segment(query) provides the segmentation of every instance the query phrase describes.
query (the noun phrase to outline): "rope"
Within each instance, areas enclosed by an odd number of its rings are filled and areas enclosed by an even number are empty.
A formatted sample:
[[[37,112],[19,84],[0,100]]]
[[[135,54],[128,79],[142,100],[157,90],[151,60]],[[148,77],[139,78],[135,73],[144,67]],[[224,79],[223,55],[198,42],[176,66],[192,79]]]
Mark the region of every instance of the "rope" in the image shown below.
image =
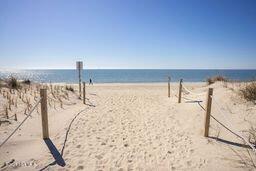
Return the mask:
[[[47,99],[51,100],[57,103],[59,103],[61,101],[50,97],[47,97]],[[62,104],[67,105],[71,105],[69,106],[74,105],[77,104],[75,102],[71,103],[73,102],[69,103],[65,103],[63,100],[62,103]],[[68,99],[67,101],[69,101]]]
[[[197,93],[191,91],[182,84],[182,88],[184,88],[184,90],[193,95],[199,96],[202,95],[203,95],[207,92]]]
[[[253,144],[252,144],[247,140],[246,139],[244,136],[239,133],[239,131],[238,131],[233,128],[232,129],[228,128],[225,126],[223,127],[225,128],[235,135],[241,139],[246,143],[252,148],[255,153],[256,151],[256,150]],[[228,123],[231,128],[232,126],[230,125],[232,125],[226,117],[224,113],[220,110],[221,108],[219,104],[215,98],[214,99],[212,95],[211,97],[217,106],[217,108],[219,112],[222,116],[226,122],[227,123]],[[224,125],[222,124],[221,124],[222,126]]]
[[[74,121],[75,121],[77,117],[87,109],[89,108],[87,107],[83,109],[76,114],[73,118],[69,124],[68,128],[67,126],[67,130],[65,136],[65,137],[62,148],[61,152],[60,154],[62,158],[64,154],[64,152],[68,138],[69,133],[72,125]],[[49,164],[41,169],[39,170],[41,171],[45,170],[49,167],[56,164],[57,163],[56,160],[55,161]]]
[[[0,148],[13,136],[11,135],[15,135],[14,134],[21,126],[31,115],[32,113],[41,101],[41,97],[36,103],[32,109],[29,113],[23,120],[16,128],[4,141],[0,144]]]
[[[60,101],[54,98],[48,97],[46,98],[56,102],[58,102]]]
[[[189,101],[202,102],[202,100],[193,99],[185,97],[182,96],[183,99],[188,100],[187,103]]]
[[[184,99],[188,101],[184,101],[187,102],[191,101],[198,102],[202,102],[202,100],[197,100],[185,97],[181,96],[183,97],[180,97]],[[178,95],[174,95],[177,97],[178,99]]]
[[[189,101],[196,101],[203,102],[203,100],[195,98],[191,99],[193,98],[183,97],[182,95],[181,99],[182,98]],[[186,95],[188,94],[183,94]]]
[[[233,134],[241,139],[251,147],[256,154],[256,150],[253,144],[252,144],[247,140],[246,139],[244,136],[239,133],[239,131],[234,131],[234,128],[231,129],[226,126],[220,122],[213,116],[211,114],[211,117],[215,120],[221,125]],[[217,108],[219,112],[223,117],[227,124],[228,122],[229,126],[232,125],[226,117],[224,113],[220,110],[221,108],[217,101],[216,99],[215,101],[215,97],[214,99],[212,95],[211,97],[216,104],[217,106]],[[191,91],[188,89],[183,85],[182,88],[189,93],[193,95],[197,95],[198,96],[205,94],[205,92],[201,93],[195,93]],[[182,97],[183,98],[187,100],[193,100],[193,99]]]
[[[217,109],[222,116],[224,118],[225,122],[229,123],[231,126],[231,123],[227,118],[225,114],[221,111],[221,106],[217,101],[215,98],[216,97],[211,96],[211,97],[216,104],[217,105]],[[223,108],[223,107],[222,106],[222,108]]]

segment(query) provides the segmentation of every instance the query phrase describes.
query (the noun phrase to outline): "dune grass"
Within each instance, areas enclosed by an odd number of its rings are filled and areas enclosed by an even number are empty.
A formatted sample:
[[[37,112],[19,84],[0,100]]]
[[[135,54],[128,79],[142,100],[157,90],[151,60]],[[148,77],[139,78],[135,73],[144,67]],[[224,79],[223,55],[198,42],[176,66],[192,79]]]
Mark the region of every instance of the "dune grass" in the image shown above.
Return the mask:
[[[65,89],[68,91],[74,92],[74,88],[71,86],[67,86],[66,84]]]
[[[242,97],[248,101],[250,101],[256,104],[256,82],[254,81],[255,82],[248,83],[245,87],[240,89],[240,91],[242,95]]]
[[[26,79],[21,82],[24,84],[30,85],[31,83],[32,82],[28,79]]]
[[[209,78],[207,78],[206,82],[207,80],[208,85],[212,84],[219,81],[226,82],[229,80],[223,76],[219,75],[216,75],[218,76],[214,76]]]
[[[21,88],[21,86],[17,79],[16,78],[11,76],[7,81],[7,84],[9,88],[13,89],[17,89]]]

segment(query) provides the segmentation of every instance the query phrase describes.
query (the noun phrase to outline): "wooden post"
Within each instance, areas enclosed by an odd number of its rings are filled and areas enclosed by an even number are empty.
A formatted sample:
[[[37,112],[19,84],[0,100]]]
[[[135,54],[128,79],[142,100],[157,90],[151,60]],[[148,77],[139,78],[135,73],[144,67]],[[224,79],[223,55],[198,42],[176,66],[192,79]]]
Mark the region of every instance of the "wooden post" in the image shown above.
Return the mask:
[[[79,77],[79,96],[81,99],[81,70],[83,70],[83,62],[81,61],[77,61],[76,63],[76,67],[78,71]]]
[[[83,82],[83,103],[86,104],[86,97],[85,86],[85,82]]]
[[[171,78],[169,76],[168,78],[168,97],[170,97],[170,82]]]
[[[8,111],[8,107],[6,107],[6,118],[9,119]]]
[[[179,88],[179,92],[178,103],[181,103],[182,89],[182,85],[183,79],[180,79]]]
[[[79,69],[79,95],[81,99],[81,69]]]
[[[212,98],[213,92],[213,88],[209,88],[208,90],[207,101],[206,106],[206,110],[205,125],[205,129],[204,136],[207,137],[208,137],[209,133],[210,119],[211,112]]]
[[[41,105],[41,109],[42,125],[43,139],[48,139],[49,137],[48,122],[48,117],[47,102],[47,89],[43,88],[45,89],[40,89]]]
[[[17,120],[17,114],[15,112],[14,119],[16,122]]]

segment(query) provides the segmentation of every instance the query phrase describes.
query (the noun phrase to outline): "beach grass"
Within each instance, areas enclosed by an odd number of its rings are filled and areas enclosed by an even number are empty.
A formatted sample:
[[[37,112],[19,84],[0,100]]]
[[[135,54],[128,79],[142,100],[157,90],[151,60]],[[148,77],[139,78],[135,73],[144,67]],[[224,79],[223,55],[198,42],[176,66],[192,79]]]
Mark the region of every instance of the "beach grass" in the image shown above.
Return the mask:
[[[248,101],[252,101],[252,102],[256,103],[256,82],[251,82],[249,83],[244,87],[240,89],[240,91],[242,95],[244,98],[245,99]]]
[[[9,88],[13,89],[17,89],[21,88],[21,86],[17,79],[18,78],[16,78],[12,76],[7,80],[7,84]]]
[[[207,81],[208,85],[210,85],[214,83],[219,81],[226,82],[229,80],[225,77],[220,75],[216,75],[218,76],[212,76],[214,77],[207,78],[206,83]]]

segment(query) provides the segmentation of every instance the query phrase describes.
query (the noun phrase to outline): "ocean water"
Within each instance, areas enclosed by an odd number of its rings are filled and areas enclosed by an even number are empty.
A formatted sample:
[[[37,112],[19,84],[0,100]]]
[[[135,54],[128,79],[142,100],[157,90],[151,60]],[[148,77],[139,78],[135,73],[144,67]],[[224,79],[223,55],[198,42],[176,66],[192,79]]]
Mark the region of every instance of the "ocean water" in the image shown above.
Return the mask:
[[[88,82],[90,77],[95,83],[140,83],[147,82],[145,83],[156,82],[166,82],[168,76],[171,76],[171,81],[178,82],[181,77],[184,81],[191,82],[199,82],[204,81],[209,77],[217,75],[221,75],[233,80],[240,81],[248,81],[256,78],[256,70],[183,70],[161,69],[92,69],[88,70],[83,70],[82,75],[82,80]],[[70,70],[65,70],[0,70],[0,78],[5,78],[10,76],[14,76],[20,79],[29,79],[35,82],[42,82],[40,83],[52,82],[74,83],[78,82],[78,74],[77,70]]]

